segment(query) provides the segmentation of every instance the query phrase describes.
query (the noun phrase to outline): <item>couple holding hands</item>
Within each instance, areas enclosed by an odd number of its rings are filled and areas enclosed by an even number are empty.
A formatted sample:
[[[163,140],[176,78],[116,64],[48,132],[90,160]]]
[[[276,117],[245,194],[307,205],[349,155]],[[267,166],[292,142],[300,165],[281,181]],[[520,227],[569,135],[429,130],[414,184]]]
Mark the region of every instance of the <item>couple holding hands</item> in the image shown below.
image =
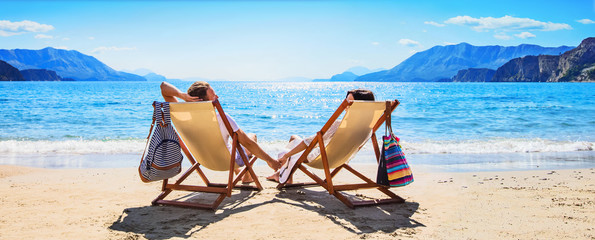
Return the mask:
[[[226,116],[232,128],[238,135],[240,141],[245,149],[239,148],[249,155],[253,155],[265,161],[269,167],[273,169],[275,173],[267,178],[267,180],[286,182],[290,171],[299,156],[295,154],[302,152],[314,139],[316,135],[303,139],[295,135],[291,136],[288,144],[285,150],[278,155],[278,159],[274,159],[261,148],[257,142],[257,138],[255,134],[243,132],[239,127],[232,117],[226,114]],[[188,88],[187,92],[183,92],[171,84],[164,82],[160,86],[162,95],[165,101],[170,102],[178,102],[178,98],[187,102],[202,101],[213,101],[219,99],[214,90],[207,82],[199,81],[194,83]],[[362,89],[347,91],[346,100],[356,100],[373,101],[376,100],[372,91]],[[340,125],[341,120],[336,120],[322,137],[325,144],[329,142]],[[230,135],[217,112],[217,114],[220,130],[228,148],[231,150]],[[315,159],[319,154],[319,148],[311,152],[305,162]],[[242,180],[243,183],[248,183],[253,181],[249,174],[245,174]],[[238,153],[236,154],[236,163],[240,166],[245,166]],[[237,168],[236,174],[240,172]]]

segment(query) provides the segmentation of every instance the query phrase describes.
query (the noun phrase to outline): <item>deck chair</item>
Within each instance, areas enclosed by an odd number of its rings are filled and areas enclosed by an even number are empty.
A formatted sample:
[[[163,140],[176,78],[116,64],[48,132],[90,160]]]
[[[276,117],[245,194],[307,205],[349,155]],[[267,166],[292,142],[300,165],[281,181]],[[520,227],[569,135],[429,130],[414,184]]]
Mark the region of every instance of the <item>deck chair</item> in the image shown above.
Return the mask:
[[[363,101],[354,101],[344,100],[327,122],[317,134],[315,138],[302,153],[294,166],[290,171],[290,178],[298,168],[316,182],[289,184],[280,183],[277,187],[278,189],[294,187],[321,186],[350,208],[361,206],[391,203],[403,203],[404,199],[393,193],[386,187],[379,185],[347,164],[350,159],[364,144],[368,139],[372,140],[377,163],[379,161],[380,151],[375,133],[378,128],[383,124],[386,118],[386,114],[390,114],[399,104],[399,100],[383,102]],[[390,198],[371,200],[351,200],[340,191],[364,189],[376,188]],[[362,183],[337,185],[333,184],[333,178],[341,169],[346,169],[364,182]],[[322,139],[324,134],[343,112],[346,112],[338,129],[326,146]],[[320,149],[320,155],[312,161],[304,163],[310,153],[317,144]],[[307,166],[312,168],[323,169],[325,180],[308,170]]]
[[[180,139],[181,148],[192,166],[187,170],[171,185],[167,179],[163,180],[161,194],[151,204],[156,205],[171,205],[185,207],[209,209],[216,210],[219,205],[226,197],[230,197],[234,187],[251,189],[259,191],[263,189],[257,177],[252,168],[252,164],[257,160],[255,156],[249,160],[243,151],[236,151],[242,143],[238,139],[237,133],[232,131],[232,128],[219,102],[217,100],[211,101],[184,103],[170,103],[170,113],[172,122]],[[176,200],[164,200],[165,197],[175,190],[210,193],[219,194],[218,198],[210,204],[187,202]],[[201,167],[216,171],[229,171],[228,183],[212,183],[206,176]],[[230,153],[221,134],[215,110],[219,113],[232,138],[232,149]],[[205,186],[181,184],[194,172],[198,173]],[[238,153],[245,164],[245,167],[234,180],[234,169],[238,167],[234,159]],[[256,186],[248,185],[236,186],[244,174],[250,174]]]

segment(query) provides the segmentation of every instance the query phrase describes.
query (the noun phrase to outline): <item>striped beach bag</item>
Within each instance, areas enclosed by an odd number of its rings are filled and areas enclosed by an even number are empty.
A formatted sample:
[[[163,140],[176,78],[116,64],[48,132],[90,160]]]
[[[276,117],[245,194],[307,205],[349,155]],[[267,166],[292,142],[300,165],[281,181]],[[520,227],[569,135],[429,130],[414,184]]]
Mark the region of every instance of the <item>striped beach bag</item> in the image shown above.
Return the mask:
[[[413,177],[412,172],[407,162],[404,154],[399,143],[400,139],[393,134],[392,130],[390,112],[387,112],[385,126],[386,126],[385,135],[383,138],[383,146],[380,157],[377,178],[377,183],[381,185],[393,187],[398,187],[407,185],[413,182]]]
[[[141,159],[139,170],[140,179],[144,182],[148,182],[161,180],[170,178],[181,172],[181,162],[183,158],[178,137],[172,125],[169,110],[169,102],[153,102],[154,110],[153,119],[145,150]]]

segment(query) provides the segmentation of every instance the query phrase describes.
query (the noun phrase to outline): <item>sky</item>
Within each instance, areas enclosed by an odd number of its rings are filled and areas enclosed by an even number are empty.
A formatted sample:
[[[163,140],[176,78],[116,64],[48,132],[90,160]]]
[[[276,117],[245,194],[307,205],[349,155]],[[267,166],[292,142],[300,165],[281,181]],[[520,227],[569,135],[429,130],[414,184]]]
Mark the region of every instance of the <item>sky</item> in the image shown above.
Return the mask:
[[[522,44],[535,44],[547,47],[576,46],[586,37],[595,37],[595,0],[524,1],[516,0],[481,1],[477,0],[343,1],[272,1],[117,1],[113,0],[97,1],[0,1],[0,49],[39,49],[50,47],[77,51],[94,57],[116,70],[148,69],[167,78],[202,78],[214,80],[251,81],[266,81],[297,77],[313,78],[329,78],[352,67],[361,66],[371,69],[390,69],[417,52],[439,45],[446,45],[464,42],[478,46],[494,45],[515,46]]]

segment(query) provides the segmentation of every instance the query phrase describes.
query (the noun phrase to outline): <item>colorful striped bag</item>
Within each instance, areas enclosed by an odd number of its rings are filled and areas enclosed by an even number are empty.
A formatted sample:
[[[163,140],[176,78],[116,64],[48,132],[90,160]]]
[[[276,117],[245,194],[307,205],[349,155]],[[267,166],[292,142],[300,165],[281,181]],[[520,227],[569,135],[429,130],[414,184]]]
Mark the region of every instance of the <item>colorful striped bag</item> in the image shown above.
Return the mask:
[[[412,172],[407,162],[404,154],[399,143],[400,139],[393,134],[392,131],[390,112],[385,112],[386,118],[385,127],[386,125],[385,136],[383,136],[383,146],[379,162],[377,177],[377,183],[381,185],[393,187],[398,187],[407,185],[413,182],[413,177]],[[387,104],[387,110],[389,107]]]

